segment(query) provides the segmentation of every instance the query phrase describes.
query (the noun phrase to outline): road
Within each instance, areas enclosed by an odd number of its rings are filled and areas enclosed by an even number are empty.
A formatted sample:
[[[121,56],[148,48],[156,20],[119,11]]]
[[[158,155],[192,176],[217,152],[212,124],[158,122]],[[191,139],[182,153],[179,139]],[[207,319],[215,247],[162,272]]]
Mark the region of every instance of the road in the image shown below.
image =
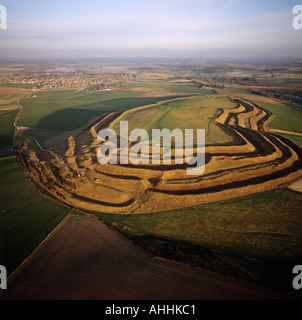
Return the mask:
[[[62,156],[59,154],[53,151],[49,150],[43,148],[37,140],[38,139],[36,139],[33,137],[29,135],[25,134],[23,135],[31,139],[36,142],[36,143],[40,149],[42,151],[51,153],[57,155],[59,157],[60,157],[61,160],[64,160]]]
[[[296,132],[284,130],[278,129],[270,129],[270,132],[282,133],[287,134],[293,135],[302,136],[302,133],[300,132]]]
[[[15,103],[18,105],[19,109],[19,111],[16,116],[14,120],[14,125],[15,129],[12,148],[13,150],[15,135],[17,130],[21,129],[19,128],[25,129],[23,128],[29,129],[31,128],[26,127],[22,127],[18,126],[17,122],[18,122],[20,116],[23,110],[23,106],[20,104],[20,100],[19,100]],[[37,139],[31,136],[24,133],[22,133],[26,136],[36,142],[41,151],[48,152],[57,155],[62,160],[64,160],[62,156],[59,154],[51,150],[44,149],[37,140]],[[26,98],[27,97],[23,97],[22,99]]]

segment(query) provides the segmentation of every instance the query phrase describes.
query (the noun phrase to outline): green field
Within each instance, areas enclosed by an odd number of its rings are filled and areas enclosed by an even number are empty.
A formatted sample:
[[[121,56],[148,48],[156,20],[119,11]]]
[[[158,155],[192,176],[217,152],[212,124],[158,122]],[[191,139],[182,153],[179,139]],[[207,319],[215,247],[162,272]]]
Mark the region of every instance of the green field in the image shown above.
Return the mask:
[[[122,91],[112,92],[105,92],[77,93],[73,90],[55,90],[51,91],[46,91],[38,93],[36,98],[30,98],[22,100],[21,102],[23,109],[19,124],[24,126],[35,127],[43,127],[43,124],[38,121],[49,116],[58,111],[80,109],[84,113],[85,110],[99,112],[99,114],[105,113],[111,111],[111,107],[106,104],[106,102],[112,100],[132,98],[141,95],[135,92],[126,92]],[[121,109],[123,107],[121,102],[119,103]],[[66,117],[65,113],[62,117]],[[79,116],[82,117],[83,113]],[[78,116],[73,117],[77,118]]]
[[[158,81],[156,82],[137,83],[129,84],[128,83],[127,87],[132,88],[144,88],[152,90],[156,93],[156,89],[163,89],[173,91],[174,93],[183,94],[194,94],[207,95],[216,94],[215,90],[209,89],[203,89],[189,83],[187,84],[177,83],[162,81]]]
[[[252,101],[258,104],[262,107],[270,111],[276,115],[276,117],[269,125],[270,127],[278,129],[293,131],[302,132],[302,127],[301,123],[302,117],[302,111],[297,108],[291,107],[286,105],[282,106],[276,104],[263,102],[261,101],[257,101],[256,99]]]
[[[0,85],[0,86],[7,87],[15,88],[24,89],[30,89],[36,87],[36,85],[31,84],[15,83],[4,83]]]
[[[0,233],[1,244],[0,247],[0,264],[5,265],[9,274],[35,249],[66,215],[70,210],[69,208],[59,204],[43,196],[39,192],[30,182],[18,165],[16,158],[0,160]]]
[[[3,157],[12,155],[12,150],[11,150],[13,142],[14,128],[14,120],[18,112],[18,110],[14,110],[0,115],[0,157]]]
[[[181,93],[198,94],[202,94],[207,95],[216,94],[215,90],[209,89],[203,89],[195,86],[189,85],[183,85],[181,86],[177,86],[174,92],[177,93]]]
[[[31,98],[22,100],[23,111],[19,120],[18,125],[43,129],[62,130],[68,131],[80,127],[93,118],[105,113],[108,113],[122,109],[130,108],[152,103],[162,100],[164,98],[140,98],[141,93],[121,91],[107,92],[95,92],[88,94],[83,94],[75,93],[74,90],[56,90],[38,93],[37,98]]]

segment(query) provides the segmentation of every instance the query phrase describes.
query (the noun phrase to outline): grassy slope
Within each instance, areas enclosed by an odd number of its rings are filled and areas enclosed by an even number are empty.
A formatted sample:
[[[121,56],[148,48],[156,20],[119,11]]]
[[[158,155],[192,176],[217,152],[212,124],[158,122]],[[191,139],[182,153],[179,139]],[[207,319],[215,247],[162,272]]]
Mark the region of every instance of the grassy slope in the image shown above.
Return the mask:
[[[302,132],[302,127],[301,123],[302,119],[302,110],[284,105],[285,106],[276,105],[272,103],[268,103],[259,101],[253,101],[258,104],[262,107],[270,111],[276,115],[276,118],[269,124],[273,128],[286,130],[293,131]]]
[[[237,106],[237,104],[230,101],[229,99],[216,96],[211,97],[203,96],[196,96],[194,97],[175,99],[158,103],[154,106],[152,105],[142,109],[132,110],[124,114],[116,121],[112,127],[116,132],[119,132],[119,120],[125,120],[129,121],[129,131],[139,128],[146,129],[151,138],[153,129],[163,129],[167,128],[171,131],[177,128],[181,129],[184,133],[184,129],[192,129],[194,130],[202,128],[206,130],[206,144],[225,143],[234,142],[234,137],[232,137],[232,133],[230,130],[230,135],[226,134],[227,128],[223,131],[215,122],[218,110],[225,108],[233,108]]]
[[[278,135],[284,136],[284,137],[289,139],[293,141],[297,144],[302,147],[302,136],[298,135],[283,133],[279,133],[278,131]]]
[[[55,202],[41,195],[33,185],[29,181],[19,166],[15,158],[0,161],[0,239],[0,264],[5,266],[10,273],[21,263],[54,228],[66,215],[70,209]]]

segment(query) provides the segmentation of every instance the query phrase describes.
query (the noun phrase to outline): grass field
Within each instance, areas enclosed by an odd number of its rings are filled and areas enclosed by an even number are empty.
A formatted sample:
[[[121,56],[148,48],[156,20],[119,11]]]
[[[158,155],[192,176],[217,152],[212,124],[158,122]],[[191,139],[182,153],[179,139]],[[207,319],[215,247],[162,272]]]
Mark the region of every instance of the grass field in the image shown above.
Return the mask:
[[[15,104],[18,100],[27,95],[28,92],[24,90],[20,90],[19,88],[11,87],[4,87],[0,86],[0,110],[9,110],[12,108],[8,107],[12,105],[10,104]]]
[[[0,161],[0,234],[1,243],[0,248],[0,264],[5,265],[9,274],[35,249],[66,215],[71,210],[41,195],[37,189],[33,186],[20,168],[15,158]]]
[[[232,142],[234,139],[233,135],[225,130],[221,130],[221,128],[215,121],[220,111],[225,108],[233,108],[238,107],[236,103],[227,98],[219,97],[215,96],[211,97],[204,96],[196,96],[198,97],[180,98],[158,103],[157,104],[133,110],[127,111],[112,124],[112,129],[119,133],[119,121],[129,121],[129,131],[139,128],[145,129],[151,138],[153,129],[163,129],[167,128],[171,131],[175,129],[181,129],[183,133],[187,129],[193,129],[194,131],[198,129],[206,129],[206,144],[209,145],[227,143]]]
[[[32,84],[15,83],[4,83],[0,85],[0,86],[13,88],[26,89],[30,89],[36,87],[36,85]]]
[[[38,93],[36,98],[31,98],[22,100],[21,103],[24,109],[20,118],[20,125],[32,127],[43,127],[43,123],[39,123],[40,120],[49,116],[56,112],[68,109],[96,110],[102,113],[110,112],[111,108],[107,106],[105,102],[112,100],[132,98],[142,94],[140,93],[119,91],[121,92],[107,92],[77,93],[73,90],[54,90],[52,91],[46,91]],[[64,118],[67,115],[63,115]]]
[[[187,84],[172,82],[166,82],[162,81],[164,82],[152,82],[140,83],[128,84],[127,87],[130,88],[138,88],[149,89],[152,93],[156,94],[156,89],[164,89],[171,93],[172,92],[176,94],[194,94],[205,95],[216,94],[216,91],[211,89],[203,89],[191,84]]]
[[[18,112],[18,110],[14,110],[1,115],[0,116],[0,157],[3,157],[12,155],[12,149],[14,130],[14,120]]]
[[[212,94],[216,94],[215,90],[209,89],[202,89],[194,86],[188,85],[184,85],[186,86],[177,86],[174,92],[177,93],[182,93],[199,94],[209,95]]]
[[[302,117],[302,110],[284,105],[283,106],[278,104],[269,103],[255,100],[254,102],[258,104],[262,107],[270,111],[276,115],[276,118],[269,124],[273,128],[286,130],[293,131],[302,132],[302,127],[301,123]]]

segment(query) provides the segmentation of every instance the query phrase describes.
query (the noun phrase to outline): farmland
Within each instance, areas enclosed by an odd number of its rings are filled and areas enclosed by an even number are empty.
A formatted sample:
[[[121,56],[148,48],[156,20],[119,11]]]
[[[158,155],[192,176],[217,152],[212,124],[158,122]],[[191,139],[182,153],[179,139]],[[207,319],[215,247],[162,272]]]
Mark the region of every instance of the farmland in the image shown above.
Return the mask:
[[[265,67],[255,70],[251,67],[233,68],[227,65],[224,71],[214,68],[172,65],[150,67],[132,66],[116,68],[116,72],[131,72],[132,81],[106,82],[106,90],[101,86],[72,87],[38,90],[24,84],[1,84],[0,89],[0,157],[16,156],[0,160],[1,182],[1,211],[0,215],[2,244],[1,264],[7,265],[10,274],[38,247],[43,258],[43,240],[50,234],[54,246],[44,250],[55,250],[52,255],[64,263],[58,277],[64,278],[69,259],[73,260],[78,251],[70,250],[66,259],[66,248],[61,252],[53,229],[71,212],[86,216],[86,212],[94,215],[129,240],[152,255],[282,290],[290,290],[288,269],[301,258],[302,231],[300,227],[302,195],[287,188],[302,177],[301,121],[302,109],[288,101],[289,96],[297,96],[302,93],[301,82],[297,69],[275,75],[274,81],[270,81],[269,74]],[[205,173],[199,176],[187,176],[185,165],[176,164],[173,156],[171,164],[102,165],[97,161],[97,152],[102,143],[96,139],[100,129],[110,128],[119,133],[120,121],[129,121],[129,131],[141,127],[151,135],[152,129],[205,129],[206,136]],[[93,242],[102,237],[103,227],[97,227],[90,235],[94,241],[89,242],[89,251],[100,250]],[[65,219],[67,228],[82,223],[81,217]],[[42,281],[49,276],[49,269],[39,269]],[[111,293],[113,297],[132,297],[131,291],[124,294]],[[28,261],[36,269],[35,253]],[[90,218],[88,225],[99,224],[98,220]],[[97,263],[91,266],[94,271],[102,261],[97,259]],[[280,100],[280,92],[287,92],[287,96]],[[68,292],[61,292],[62,298],[70,296]],[[192,298],[201,296],[195,289]],[[13,126],[18,113],[17,123],[18,129]],[[172,156],[177,152],[172,147]],[[131,257],[140,254],[131,252]],[[110,250],[109,255],[116,258]]]
[[[15,158],[0,160],[0,171],[1,177],[0,190],[1,198],[0,204],[1,208],[0,221],[1,227],[0,231],[1,243],[1,263],[6,266],[9,273],[15,270],[27,257],[45,238],[52,230],[65,216],[70,210],[69,208],[59,204],[41,195],[38,191],[28,180],[24,173],[20,168]]]

